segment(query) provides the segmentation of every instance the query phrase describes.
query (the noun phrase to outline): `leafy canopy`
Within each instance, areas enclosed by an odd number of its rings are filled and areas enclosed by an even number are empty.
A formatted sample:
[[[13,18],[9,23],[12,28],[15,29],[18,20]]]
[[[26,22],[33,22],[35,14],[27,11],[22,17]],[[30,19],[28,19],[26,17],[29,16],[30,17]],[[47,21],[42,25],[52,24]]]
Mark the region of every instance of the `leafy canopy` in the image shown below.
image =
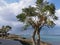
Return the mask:
[[[27,8],[22,9],[22,13],[16,16],[18,20],[25,23],[26,25],[26,27],[31,26],[34,28],[37,27],[46,26],[50,27],[54,27],[55,25],[54,20],[57,20],[58,19],[56,15],[55,14],[55,5],[52,3],[46,2],[48,1],[41,0],[37,0],[36,3],[35,7],[30,6]]]
[[[2,26],[1,30],[0,28],[0,33],[6,33],[11,29],[13,29],[11,27],[7,25],[8,26]]]

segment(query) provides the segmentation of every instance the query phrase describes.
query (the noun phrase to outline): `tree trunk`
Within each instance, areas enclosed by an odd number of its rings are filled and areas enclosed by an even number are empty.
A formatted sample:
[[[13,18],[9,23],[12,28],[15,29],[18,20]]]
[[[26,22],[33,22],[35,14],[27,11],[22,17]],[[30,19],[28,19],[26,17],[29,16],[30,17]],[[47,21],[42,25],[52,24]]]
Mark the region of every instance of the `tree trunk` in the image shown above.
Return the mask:
[[[33,45],[36,45],[35,37],[36,33],[36,30],[34,30],[32,37],[32,39]]]
[[[40,45],[40,31],[42,27],[38,28],[40,27],[36,27],[33,33],[32,40],[33,41],[33,45]],[[35,38],[36,32],[38,37],[37,40]]]
[[[38,38],[36,44],[36,45],[40,45],[40,30],[38,28],[37,33]]]

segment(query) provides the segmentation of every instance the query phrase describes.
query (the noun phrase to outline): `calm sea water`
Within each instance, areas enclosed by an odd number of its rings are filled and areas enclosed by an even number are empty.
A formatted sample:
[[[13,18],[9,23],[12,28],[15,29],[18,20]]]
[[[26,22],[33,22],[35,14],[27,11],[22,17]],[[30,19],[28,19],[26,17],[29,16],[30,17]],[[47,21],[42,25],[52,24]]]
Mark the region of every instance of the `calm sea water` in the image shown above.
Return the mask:
[[[58,41],[60,41],[60,36],[48,36],[44,35],[46,36],[42,35],[41,38],[41,40],[49,42]]]
[[[54,36],[56,35],[52,36],[48,36],[44,35],[46,36],[41,36],[41,40],[47,42],[51,43],[53,45],[60,45],[60,36]]]
[[[60,45],[60,36],[52,35],[54,36],[50,35],[41,35],[41,40],[45,42],[51,43],[53,45]],[[32,37],[28,35],[23,35],[23,37],[30,38]]]

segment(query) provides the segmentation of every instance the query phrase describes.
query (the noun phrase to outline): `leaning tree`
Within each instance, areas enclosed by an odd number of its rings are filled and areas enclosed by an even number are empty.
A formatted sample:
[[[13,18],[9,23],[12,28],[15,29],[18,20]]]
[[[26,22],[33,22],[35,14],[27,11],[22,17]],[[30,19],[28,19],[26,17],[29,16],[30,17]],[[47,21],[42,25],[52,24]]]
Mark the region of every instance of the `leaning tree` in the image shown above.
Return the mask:
[[[36,0],[36,4],[33,8],[33,6],[30,6],[27,8],[22,9],[22,13],[17,15],[18,16],[16,16],[18,20],[25,23],[25,27],[32,26],[34,30],[33,34],[32,35],[33,45],[40,45],[40,32],[42,28],[42,27],[46,26],[50,28],[51,26],[51,28],[55,26],[55,25],[54,21],[58,19],[56,15],[55,14],[55,5],[52,3],[47,2],[49,1],[41,0]],[[35,38],[35,37],[36,33],[38,37],[37,40],[37,44]]]

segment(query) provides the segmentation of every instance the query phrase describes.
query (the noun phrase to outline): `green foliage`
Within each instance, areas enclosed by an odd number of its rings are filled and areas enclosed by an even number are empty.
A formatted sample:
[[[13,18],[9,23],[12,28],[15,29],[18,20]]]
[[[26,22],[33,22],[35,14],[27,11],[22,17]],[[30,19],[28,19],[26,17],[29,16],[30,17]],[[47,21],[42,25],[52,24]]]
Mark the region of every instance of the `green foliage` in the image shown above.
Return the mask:
[[[18,16],[15,16],[20,20],[18,21],[24,22],[26,18],[26,15],[23,13],[19,14]]]
[[[42,12],[49,11],[51,15],[54,14],[55,14],[55,7],[53,3],[46,5],[42,10],[44,11]]]
[[[58,17],[56,16],[55,15],[53,19],[55,20],[58,20]]]
[[[2,26],[1,30],[0,28],[0,33],[6,33],[11,29],[13,29],[11,27],[7,25],[8,26]]]
[[[6,28],[12,29],[13,28],[7,25]]]
[[[44,1],[42,0],[36,0],[38,1],[35,3],[40,4]]]
[[[36,7],[28,6],[30,7],[22,9],[22,13],[16,16],[18,20],[19,18],[19,21],[24,22],[27,24],[28,22],[30,27],[31,26],[34,28],[40,26],[41,26],[42,23],[44,27],[44,24],[47,24],[47,26],[52,27],[56,26],[55,25],[54,21],[53,21],[50,19],[57,20],[58,18],[59,17],[55,16],[55,5],[52,3],[46,2],[48,1],[44,2],[44,0],[37,0],[36,3]],[[38,21],[32,19],[32,17],[36,17],[38,18]],[[27,25],[25,25],[24,29],[27,29],[25,28],[29,26]],[[48,13],[49,11],[49,15]],[[48,14],[48,15],[47,16],[47,14]],[[50,17],[50,18],[49,19],[49,17]],[[36,19],[37,18],[35,18],[35,19]]]
[[[47,22],[48,27],[49,27],[53,28],[55,25],[56,24],[52,21],[48,19]]]
[[[37,10],[33,7],[29,6],[29,8],[22,9],[22,10],[26,15],[27,16],[35,16],[36,14],[35,10]]]
[[[55,6],[52,2],[50,5],[50,8],[49,9],[51,14],[55,14]]]

